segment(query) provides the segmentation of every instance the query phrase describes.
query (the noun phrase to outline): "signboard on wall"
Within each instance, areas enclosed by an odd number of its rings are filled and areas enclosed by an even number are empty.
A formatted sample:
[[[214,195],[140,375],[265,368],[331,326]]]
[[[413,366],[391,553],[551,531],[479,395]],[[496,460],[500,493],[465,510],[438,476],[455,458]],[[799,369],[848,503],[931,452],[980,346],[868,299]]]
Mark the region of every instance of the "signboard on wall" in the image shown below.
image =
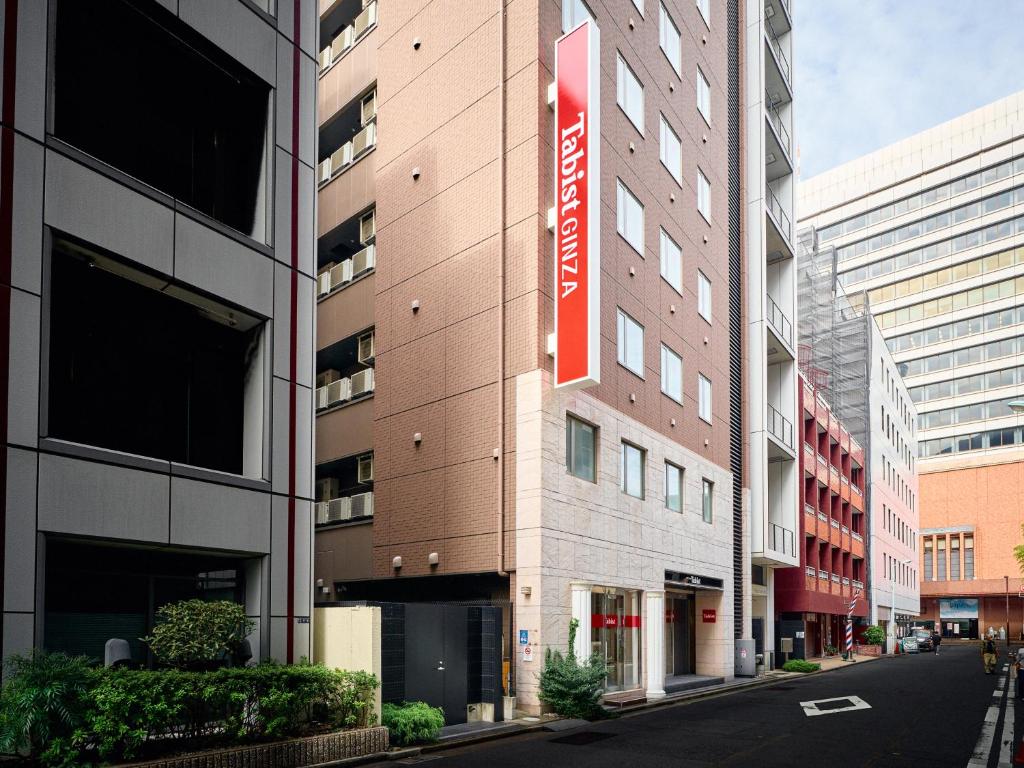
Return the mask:
[[[600,378],[600,93],[599,29],[591,19],[556,40],[555,47],[555,181],[555,386],[579,388],[599,384]]]
[[[949,599],[939,599],[940,619],[978,619],[978,608],[979,600],[976,598],[947,598]]]
[[[702,609],[702,623],[716,623],[717,616],[716,609]]]

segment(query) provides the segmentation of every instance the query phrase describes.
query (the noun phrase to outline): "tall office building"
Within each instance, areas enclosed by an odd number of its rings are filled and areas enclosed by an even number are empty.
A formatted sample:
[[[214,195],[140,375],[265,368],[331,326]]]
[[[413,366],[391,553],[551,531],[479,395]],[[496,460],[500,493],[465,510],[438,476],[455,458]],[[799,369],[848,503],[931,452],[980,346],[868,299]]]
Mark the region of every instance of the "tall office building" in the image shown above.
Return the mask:
[[[859,295],[874,316],[917,410],[916,435],[919,457],[910,456],[909,467],[920,473],[920,492],[909,497],[920,510],[920,536],[914,556],[921,578],[921,613],[929,623],[941,622],[944,634],[974,634],[980,625],[997,628],[1007,623],[1006,586],[1017,592],[1018,572],[1011,547],[1020,540],[1021,426],[1009,403],[1018,397],[1021,378],[1020,297],[1024,292],[1024,223],[1019,206],[1024,200],[1024,94],[1018,93],[804,182],[800,188],[801,221],[817,228],[820,245],[834,247],[839,280],[851,295]],[[897,468],[897,485],[906,494],[904,473]],[[891,418],[902,418],[906,406],[898,405]],[[1015,634],[1021,627],[1015,619],[1010,626]]]
[[[12,0],[0,7],[3,29],[2,128],[0,132],[0,313],[3,455],[0,459],[0,536],[3,655],[43,647],[102,658],[107,638],[128,639],[136,662],[147,662],[140,640],[153,626],[154,612],[167,602],[190,598],[238,600],[257,624],[250,639],[255,657],[293,660],[309,655],[312,414],[314,148],[313,109],[316,13],[309,3],[231,0],[216,2],[123,0],[95,3]]]
[[[607,659],[609,696],[659,697],[693,673],[716,677],[732,675],[737,641],[751,669],[750,535],[761,563],[789,562],[796,514],[792,429],[796,384],[789,369],[747,377],[742,350],[757,338],[755,366],[765,367],[781,353],[767,303],[773,298],[793,318],[792,272],[776,264],[793,255],[778,229],[792,212],[788,123],[764,105],[765,81],[787,111],[789,69],[758,3],[658,0],[451,3],[321,2],[320,30],[316,520],[315,586],[318,600],[486,602],[504,607],[504,649],[511,687],[523,708],[537,710],[537,678],[545,647],[566,648],[570,618],[578,619],[577,650]],[[756,522],[745,521],[748,476],[758,482]],[[772,0],[775,29],[787,35],[788,9]],[[755,206],[757,235],[741,242],[741,223]],[[741,178],[754,168],[758,193],[744,199]],[[790,414],[770,436],[768,406]],[[745,294],[741,274],[757,274],[757,287]],[[794,509],[786,511],[780,483],[788,483]],[[741,145],[742,120],[758,139]],[[767,202],[766,182],[786,204]],[[756,65],[753,75],[740,69],[744,55]],[[766,165],[764,141],[776,148]]]

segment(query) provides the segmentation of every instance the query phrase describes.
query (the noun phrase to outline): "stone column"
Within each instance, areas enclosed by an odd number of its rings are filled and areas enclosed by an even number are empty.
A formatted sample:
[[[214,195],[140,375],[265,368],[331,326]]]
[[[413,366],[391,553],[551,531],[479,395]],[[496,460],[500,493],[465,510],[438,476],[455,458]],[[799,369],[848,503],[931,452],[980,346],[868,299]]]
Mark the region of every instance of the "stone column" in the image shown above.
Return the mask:
[[[571,616],[579,622],[576,635],[574,652],[578,660],[583,661],[589,658],[591,654],[591,584],[583,582],[575,582],[571,583]]]
[[[649,700],[663,698],[666,694],[664,689],[665,659],[664,639],[665,633],[665,593],[661,591],[646,591],[646,623],[647,673],[647,686],[646,695]]]

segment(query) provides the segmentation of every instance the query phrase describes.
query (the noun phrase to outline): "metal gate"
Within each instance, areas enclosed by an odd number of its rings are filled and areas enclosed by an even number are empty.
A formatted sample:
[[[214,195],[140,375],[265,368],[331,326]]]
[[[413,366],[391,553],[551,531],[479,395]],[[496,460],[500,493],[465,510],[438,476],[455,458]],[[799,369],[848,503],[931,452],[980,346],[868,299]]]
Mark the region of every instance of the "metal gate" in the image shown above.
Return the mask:
[[[405,698],[410,701],[422,701],[444,709],[446,724],[466,723],[467,713],[469,664],[468,651],[469,607],[463,606],[417,604],[405,605]]]

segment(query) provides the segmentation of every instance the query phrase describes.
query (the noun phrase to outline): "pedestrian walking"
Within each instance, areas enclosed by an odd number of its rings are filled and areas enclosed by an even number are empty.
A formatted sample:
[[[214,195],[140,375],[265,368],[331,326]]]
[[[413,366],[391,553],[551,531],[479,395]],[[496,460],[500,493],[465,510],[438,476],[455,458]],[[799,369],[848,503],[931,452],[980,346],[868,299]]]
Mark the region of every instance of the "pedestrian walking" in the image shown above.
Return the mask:
[[[997,660],[997,650],[995,641],[991,635],[986,635],[981,644],[983,661],[985,674],[992,674],[995,668]]]
[[[1017,649],[1015,666],[1017,685],[1017,699],[1024,701],[1024,646]]]
[[[941,634],[937,631],[933,630],[932,636],[933,652],[936,656],[938,654],[940,645],[942,640]]]

